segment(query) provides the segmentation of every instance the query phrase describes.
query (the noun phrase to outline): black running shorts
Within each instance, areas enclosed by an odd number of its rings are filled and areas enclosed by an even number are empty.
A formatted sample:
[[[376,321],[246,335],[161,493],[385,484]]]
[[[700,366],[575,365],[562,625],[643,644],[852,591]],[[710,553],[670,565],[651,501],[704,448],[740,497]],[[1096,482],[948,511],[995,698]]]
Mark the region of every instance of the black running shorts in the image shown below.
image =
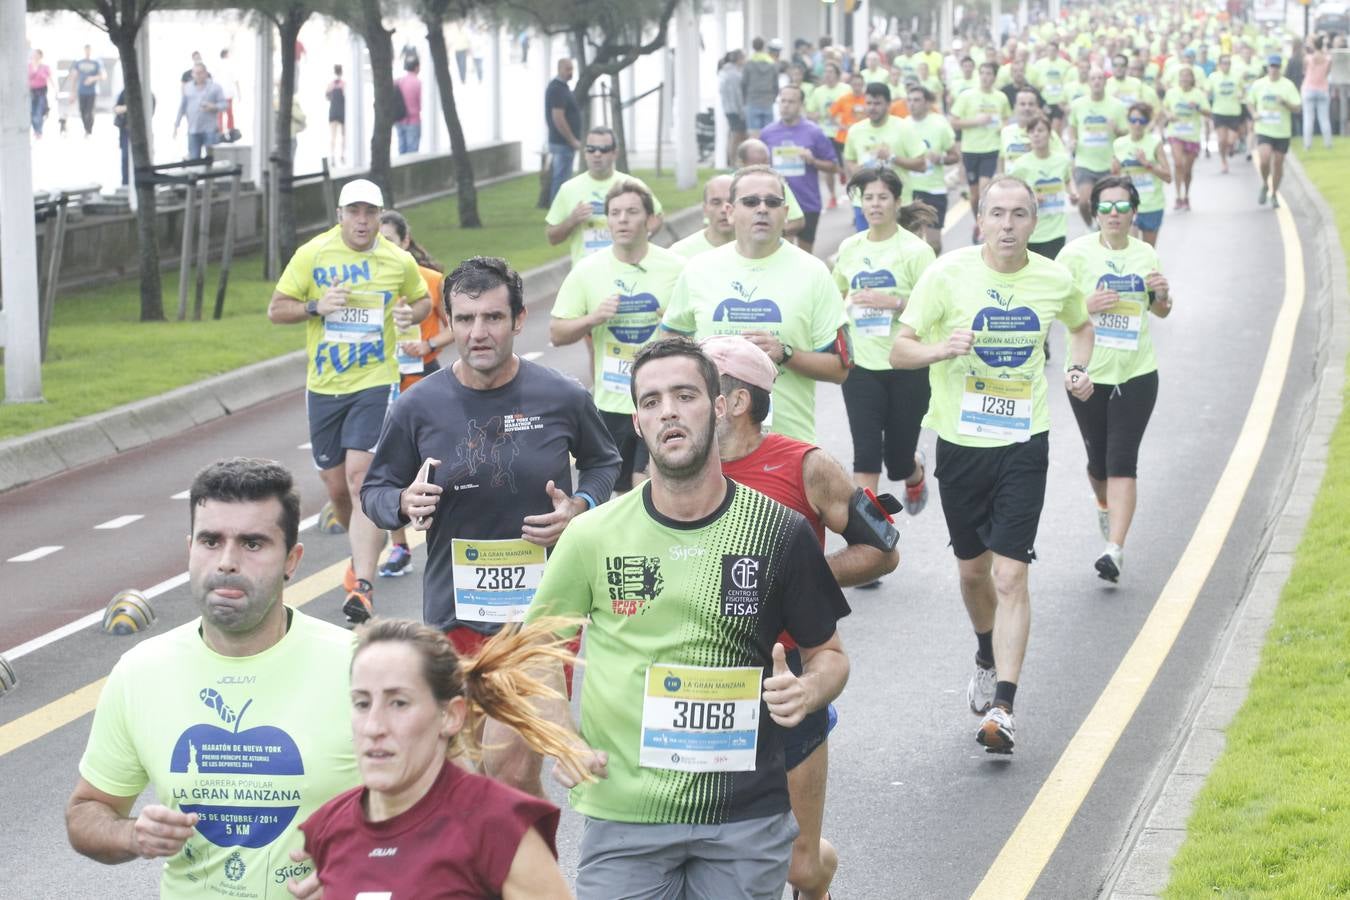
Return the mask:
[[[952,548],[958,559],[971,560],[988,550],[1026,564],[1036,560],[1034,546],[1045,494],[1048,465],[1048,432],[1041,432],[1025,442],[986,448],[968,447],[937,439],[935,475]]]

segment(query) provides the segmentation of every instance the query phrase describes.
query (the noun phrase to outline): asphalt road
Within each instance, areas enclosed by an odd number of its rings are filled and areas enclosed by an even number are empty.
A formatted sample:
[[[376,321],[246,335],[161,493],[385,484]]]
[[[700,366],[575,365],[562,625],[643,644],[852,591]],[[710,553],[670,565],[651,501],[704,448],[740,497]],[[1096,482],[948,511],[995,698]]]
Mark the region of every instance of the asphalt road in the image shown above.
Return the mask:
[[[1220,177],[1216,159],[1198,164],[1193,211],[1165,217],[1160,252],[1177,300],[1174,315],[1154,325],[1163,389],[1141,454],[1139,507],[1118,588],[1099,581],[1091,565],[1101,547],[1080,444],[1064,395],[1053,389],[1049,488],[1031,578],[1033,630],[1017,706],[1018,746],[1013,758],[989,757],[973,741],[976,723],[963,695],[974,649],[936,496],[925,513],[900,521],[902,563],[878,591],[848,591],[854,612],[840,627],[854,666],[834,735],[825,833],[840,851],[836,896],[844,898],[963,897],[974,891],[1119,664],[1185,548],[1230,454],[1254,391],[1283,290],[1282,253],[1275,216],[1255,203],[1257,179],[1249,169]],[[298,472],[307,516],[322,502],[322,488],[309,463],[303,399],[294,394],[121,457],[0,496],[0,561],[54,546],[63,548],[28,562],[0,562],[0,653],[97,610],[120,588],[157,585],[185,570],[186,501],[177,498],[197,468],[216,457],[243,454],[277,457]],[[1036,884],[1034,897],[1094,897],[1111,871],[1159,772],[1176,755],[1178,735],[1207,684],[1211,662],[1264,544],[1310,388],[1318,317],[1309,307],[1300,322],[1294,362],[1259,470],[1216,565],[1163,668]],[[108,868],[79,857],[66,845],[61,815],[91,721],[84,714],[9,752],[0,738],[0,804],[8,827],[0,849],[0,897],[146,896],[154,894],[158,867],[148,861]],[[132,641],[88,628],[22,655],[16,662],[21,685],[0,701],[0,729],[101,678]],[[546,346],[546,308],[535,309],[516,348],[577,376],[584,374],[584,352]],[[818,432],[823,446],[847,464],[852,457],[839,390],[823,385],[818,392]],[[388,615],[418,615],[420,576],[377,584],[377,607]],[[301,578],[345,557],[345,539],[308,532]],[[156,598],[157,634],[194,615],[185,588],[177,585]],[[307,611],[338,622],[340,599],[335,574]],[[831,249],[851,226],[844,209],[824,216],[819,249]],[[564,867],[574,866],[579,819],[565,812],[560,847]],[[950,229],[949,246],[966,243],[969,219]],[[1062,337],[1055,335],[1053,371],[1063,358]],[[96,528],[125,516],[142,516],[118,528]],[[922,440],[932,459],[932,435]]]

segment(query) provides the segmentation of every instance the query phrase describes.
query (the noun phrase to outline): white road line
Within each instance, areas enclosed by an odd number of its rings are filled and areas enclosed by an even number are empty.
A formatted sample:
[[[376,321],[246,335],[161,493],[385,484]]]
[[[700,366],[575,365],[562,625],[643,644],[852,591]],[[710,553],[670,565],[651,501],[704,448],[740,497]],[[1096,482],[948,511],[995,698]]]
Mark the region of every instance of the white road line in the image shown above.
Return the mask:
[[[523,354],[522,358],[528,361],[532,361],[539,358],[544,354],[540,351],[531,351]]]
[[[104,610],[99,610],[7,650],[2,653],[11,662],[101,621],[104,614]],[[151,599],[187,583],[190,575],[184,571],[141,592],[147,599]],[[299,527],[302,532],[315,526],[319,517],[315,515],[302,520]],[[27,557],[45,550],[41,555],[61,549],[61,547],[44,547],[23,556]],[[17,557],[9,561],[28,561]]]
[[[311,442],[305,442],[297,445],[297,449],[303,450],[307,450],[312,448]]]
[[[10,562],[29,562],[37,560],[63,549],[62,545],[48,545],[39,547],[25,553],[13,557],[8,560]]]
[[[129,514],[112,519],[98,525],[94,526],[96,530],[110,530],[119,529],[145,517],[140,514]]]
[[[173,495],[172,495],[170,499],[177,500],[184,500],[189,498],[190,494],[190,489],[188,490],[184,490]]]

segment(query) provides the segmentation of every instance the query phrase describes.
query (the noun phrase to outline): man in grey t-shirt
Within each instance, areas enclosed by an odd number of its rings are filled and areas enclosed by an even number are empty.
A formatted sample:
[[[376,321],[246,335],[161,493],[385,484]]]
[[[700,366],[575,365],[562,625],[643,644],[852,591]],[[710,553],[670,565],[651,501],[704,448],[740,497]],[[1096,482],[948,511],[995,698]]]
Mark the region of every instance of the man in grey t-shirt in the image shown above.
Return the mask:
[[[227,105],[223,89],[211,79],[204,65],[198,61],[192,68],[192,80],[185,86],[174,126],[174,138],[178,135],[179,126],[185,118],[188,123],[188,159],[197,159],[203,156],[206,149],[219,141],[218,114]]]

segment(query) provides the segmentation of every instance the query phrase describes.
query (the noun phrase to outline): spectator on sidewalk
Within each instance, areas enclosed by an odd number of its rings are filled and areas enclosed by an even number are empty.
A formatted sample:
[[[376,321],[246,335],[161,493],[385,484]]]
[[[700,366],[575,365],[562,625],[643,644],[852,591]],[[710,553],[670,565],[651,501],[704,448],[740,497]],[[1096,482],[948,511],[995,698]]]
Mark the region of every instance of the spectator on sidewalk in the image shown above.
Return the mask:
[[[204,65],[198,62],[193,66],[191,82],[184,88],[174,126],[173,136],[177,137],[180,125],[186,118],[188,125],[188,146],[187,159],[200,159],[209,147],[218,143],[217,114],[225,105],[225,96],[220,86],[211,80]]]
[[[28,65],[28,83],[30,94],[30,120],[34,136],[39,139],[43,136],[43,126],[50,109],[49,97],[51,78],[51,70],[43,61],[43,51],[34,49]]]
[[[735,150],[746,137],[745,103],[742,91],[742,71],[745,61],[745,56],[742,50],[736,49],[731,51],[723,58],[718,69],[719,93],[728,127],[726,146],[727,154],[727,166],[734,167]]]
[[[71,65],[71,81],[78,99],[78,107],[86,138],[92,135],[94,120],[94,111],[99,83],[107,77],[103,66],[99,60],[93,58],[91,45],[85,44],[84,49],[84,57]]]
[[[228,48],[221,48],[216,70],[211,73],[211,79],[220,86],[225,98],[225,107],[219,115],[218,129],[222,134],[227,135],[236,129],[233,102],[240,93],[239,83],[230,61],[230,52]]]
[[[774,105],[778,91],[778,64],[774,57],[765,52],[765,40],[761,37],[755,37],[752,42],[752,54],[742,71],[742,93],[747,130],[750,137],[758,137],[761,129],[771,123],[774,117]]]
[[[330,160],[346,166],[345,149],[345,112],[346,108],[345,91],[345,83],[343,79],[343,68],[341,64],[335,64],[333,68],[334,76],[324,94],[329,103],[328,119],[330,126]]]
[[[556,77],[547,85],[545,98],[548,145],[551,162],[551,182],[548,200],[550,204],[563,183],[571,177],[576,153],[580,148],[581,117],[579,107],[568,85],[574,75],[574,65],[572,59],[564,58],[558,61]]]
[[[421,85],[419,76],[420,63],[415,56],[407,56],[404,62],[405,74],[397,80],[396,85],[402,95],[405,115],[396,124],[398,135],[400,155],[414,153],[420,149],[421,123]]]

